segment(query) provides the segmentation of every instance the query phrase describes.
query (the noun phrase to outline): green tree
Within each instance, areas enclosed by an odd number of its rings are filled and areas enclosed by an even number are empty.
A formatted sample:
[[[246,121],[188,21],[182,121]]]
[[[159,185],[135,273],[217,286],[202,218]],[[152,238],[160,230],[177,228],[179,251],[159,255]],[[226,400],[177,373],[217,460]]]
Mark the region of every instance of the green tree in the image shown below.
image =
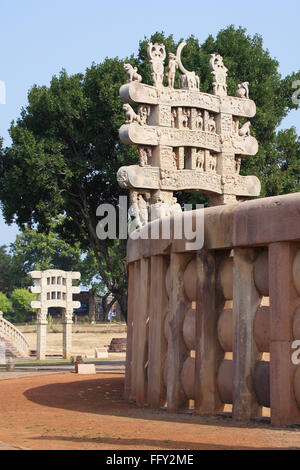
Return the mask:
[[[107,59],[103,64],[91,67],[83,74],[69,76],[63,70],[59,77],[53,77],[49,88],[33,86],[28,95],[29,106],[22,111],[20,119],[11,126],[10,132],[13,142],[12,146],[4,151],[0,165],[1,197],[5,219],[10,222],[14,219],[20,227],[38,225],[39,231],[48,231],[52,221],[60,215],[66,215],[59,229],[61,235],[71,246],[79,241],[82,251],[92,249],[96,258],[98,270],[107,290],[113,293],[125,314],[126,303],[125,241],[113,240],[100,241],[96,234],[96,210],[99,204],[109,202],[117,206],[120,191],[116,178],[117,168],[126,162],[136,162],[136,152],[133,148],[119,144],[118,130],[123,122],[122,104],[118,97],[119,89],[126,77],[121,61]],[[110,255],[111,250],[119,254],[117,265]]]
[[[8,251],[7,247],[4,245],[0,247],[0,291],[1,291],[8,295],[11,293],[14,288],[21,288],[30,285],[30,281],[27,275],[22,261],[18,258],[12,255],[12,253]]]
[[[26,289],[15,289],[11,295],[11,300],[14,314],[12,319],[17,323],[21,323],[25,321],[30,320],[33,315],[35,314],[35,310],[31,309],[28,303],[36,299],[36,295],[32,294]]]
[[[11,244],[10,251],[14,259],[18,261],[18,264],[23,266],[26,273],[33,270],[59,269],[69,271],[76,271],[81,261],[82,252],[78,242],[71,246],[58,235],[55,231],[56,224],[52,224],[50,232],[41,233],[34,229],[26,228],[21,234],[17,235],[15,242]]]
[[[52,221],[61,215],[65,216],[59,232],[65,241],[72,245],[79,241],[82,251],[91,249],[95,257],[100,277],[107,291],[111,292],[120,305],[122,312],[126,315],[126,299],[125,240],[99,240],[96,234],[96,208],[103,203],[118,204],[118,196],[126,193],[117,185],[116,172],[121,165],[138,163],[136,148],[120,143],[118,131],[124,120],[119,92],[119,88],[126,80],[122,62],[117,59],[107,59],[100,65],[94,64],[83,73],[70,76],[63,70],[58,77],[53,77],[49,87],[33,86],[28,95],[28,106],[22,110],[20,118],[11,124],[10,133],[13,144],[0,152],[0,198],[7,223],[14,221],[21,227],[37,224],[39,231],[48,231]],[[256,136],[260,144],[258,156],[243,159],[242,173],[258,175],[262,182],[262,196],[299,190],[298,163],[299,139],[292,128],[280,134],[277,130],[283,119],[296,105],[291,102],[293,81],[300,78],[300,72],[282,78],[279,73],[277,61],[265,50],[260,36],[249,36],[244,29],[231,26],[219,32],[216,38],[209,36],[202,45],[194,35],[187,39],[187,45],[183,51],[183,62],[187,69],[196,71],[201,80],[201,91],[212,92],[212,79],[209,67],[210,53],[219,52],[229,70],[228,89],[229,94],[235,94],[239,82],[250,81],[250,96],[257,104],[257,116],[253,119],[252,134]],[[150,83],[150,70],[146,52],[148,39],[140,42],[139,54],[125,59],[138,67],[145,83]],[[156,33],[149,39],[153,42],[164,42],[168,52],[175,52],[177,44],[172,36],[165,37],[164,33]],[[181,201],[187,200],[190,195],[182,195]]]
[[[12,311],[12,303],[3,292],[0,292],[0,311],[4,313],[4,314],[11,313]]]

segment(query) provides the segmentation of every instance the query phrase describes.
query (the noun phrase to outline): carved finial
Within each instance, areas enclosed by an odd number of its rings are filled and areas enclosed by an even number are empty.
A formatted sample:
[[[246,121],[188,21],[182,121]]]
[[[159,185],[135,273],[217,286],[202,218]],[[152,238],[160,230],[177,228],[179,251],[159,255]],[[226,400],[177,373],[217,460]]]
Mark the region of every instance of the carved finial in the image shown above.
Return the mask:
[[[129,83],[133,81],[142,82],[142,77],[137,72],[137,67],[133,67],[131,64],[127,63],[126,62],[123,66],[126,72],[127,78],[127,83]]]
[[[182,64],[181,59],[181,53],[186,44],[187,43],[183,42],[178,46],[176,55],[177,57],[177,61],[179,68],[182,73],[182,75],[180,75],[180,87],[186,89],[198,89],[199,91],[200,85],[200,80],[198,76],[196,75],[194,71],[187,71]]]
[[[224,65],[222,56],[218,54],[211,54],[211,58],[209,64],[212,71],[213,79],[213,91],[215,95],[222,96],[227,96],[227,85],[226,81],[228,69]]]
[[[244,82],[240,84],[238,84],[237,96],[240,98],[245,98],[249,99],[249,82]]]
[[[163,86],[164,70],[164,61],[166,57],[165,45],[156,43],[152,45],[151,41],[148,45],[147,53],[151,66],[152,78],[155,86],[159,88]]]

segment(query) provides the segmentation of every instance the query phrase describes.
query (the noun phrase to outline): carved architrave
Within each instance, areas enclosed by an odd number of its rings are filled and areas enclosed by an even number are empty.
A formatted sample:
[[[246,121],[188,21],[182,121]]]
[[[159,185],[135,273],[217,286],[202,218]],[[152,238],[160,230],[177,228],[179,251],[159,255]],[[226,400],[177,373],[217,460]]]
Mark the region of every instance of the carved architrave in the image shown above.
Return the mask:
[[[123,100],[127,102],[151,104],[155,105],[162,104],[174,107],[192,107],[206,110],[217,113],[226,113],[241,117],[250,118],[254,116],[256,112],[256,104],[251,100],[228,96],[218,96],[191,90],[163,88],[159,90],[152,86],[136,82],[132,82],[124,85],[120,88],[120,95]]]

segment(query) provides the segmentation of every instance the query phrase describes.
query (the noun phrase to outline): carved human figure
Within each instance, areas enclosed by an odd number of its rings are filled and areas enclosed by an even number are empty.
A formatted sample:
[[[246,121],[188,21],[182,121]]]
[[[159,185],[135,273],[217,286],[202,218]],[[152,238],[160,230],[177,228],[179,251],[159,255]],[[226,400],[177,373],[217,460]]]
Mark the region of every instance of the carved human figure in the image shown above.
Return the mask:
[[[142,77],[137,72],[137,67],[133,67],[131,64],[127,63],[126,62],[123,66],[125,70],[127,77],[127,82],[129,83],[133,81],[142,82]]]
[[[170,88],[174,88],[175,79],[176,71],[178,68],[178,64],[177,59],[175,54],[171,53],[169,53],[169,61],[166,73],[166,75],[168,79],[168,85]]]
[[[138,150],[140,159],[140,166],[147,166],[149,165],[149,161],[152,156],[152,149],[149,147],[145,147],[139,146]]]
[[[252,122],[248,121],[239,129],[239,136],[243,137],[250,136],[250,129],[251,123]]]
[[[240,98],[245,98],[249,99],[249,82],[244,82],[240,84],[238,84],[237,96]]]
[[[198,170],[203,171],[204,167],[204,152],[203,150],[199,150],[196,154],[196,170]]]
[[[147,204],[142,195],[143,194],[139,194],[138,196],[138,200],[139,216],[142,226],[146,225],[148,222],[148,208]]]
[[[129,208],[129,216],[131,217],[131,221],[129,229],[130,233],[135,230],[139,229],[148,223],[148,208],[147,204],[142,195],[135,191],[131,191],[130,196],[130,200],[131,204]]]
[[[126,124],[130,124],[136,122],[139,124],[141,124],[141,120],[140,116],[136,114],[132,107],[127,103],[125,103],[122,109],[124,110],[125,114],[125,122]]]
[[[215,154],[210,154],[212,153],[208,152],[207,153],[206,169],[208,172],[215,173],[216,171],[216,160],[217,158]]]
[[[182,126],[185,128],[189,127],[189,119],[191,114],[189,109],[183,109],[182,112]]]
[[[147,120],[150,113],[150,107],[145,105],[141,106],[139,108],[138,114],[140,118],[140,123],[141,125],[145,125],[147,124]]]
[[[170,215],[174,215],[177,214],[182,213],[182,210],[180,205],[177,201],[177,198],[173,197],[171,202],[170,211]]]
[[[202,113],[203,112],[199,111],[198,110],[197,115],[195,119],[195,125],[197,129],[202,130],[203,130],[203,118]]]
[[[176,119],[177,115],[177,113],[176,109],[172,109],[171,114],[171,127],[174,128],[175,128]]]
[[[215,133],[216,131],[216,124],[215,119],[213,115],[210,115],[208,121],[208,131],[212,133]]]

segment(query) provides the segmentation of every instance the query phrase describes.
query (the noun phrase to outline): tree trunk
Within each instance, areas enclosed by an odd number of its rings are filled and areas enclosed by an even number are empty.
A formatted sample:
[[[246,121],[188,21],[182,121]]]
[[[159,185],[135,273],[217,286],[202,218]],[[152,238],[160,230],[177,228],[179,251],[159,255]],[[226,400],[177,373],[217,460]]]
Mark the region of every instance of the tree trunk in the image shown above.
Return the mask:
[[[96,318],[96,293],[94,289],[91,289],[89,292],[89,317],[90,323],[93,322],[95,322]]]

